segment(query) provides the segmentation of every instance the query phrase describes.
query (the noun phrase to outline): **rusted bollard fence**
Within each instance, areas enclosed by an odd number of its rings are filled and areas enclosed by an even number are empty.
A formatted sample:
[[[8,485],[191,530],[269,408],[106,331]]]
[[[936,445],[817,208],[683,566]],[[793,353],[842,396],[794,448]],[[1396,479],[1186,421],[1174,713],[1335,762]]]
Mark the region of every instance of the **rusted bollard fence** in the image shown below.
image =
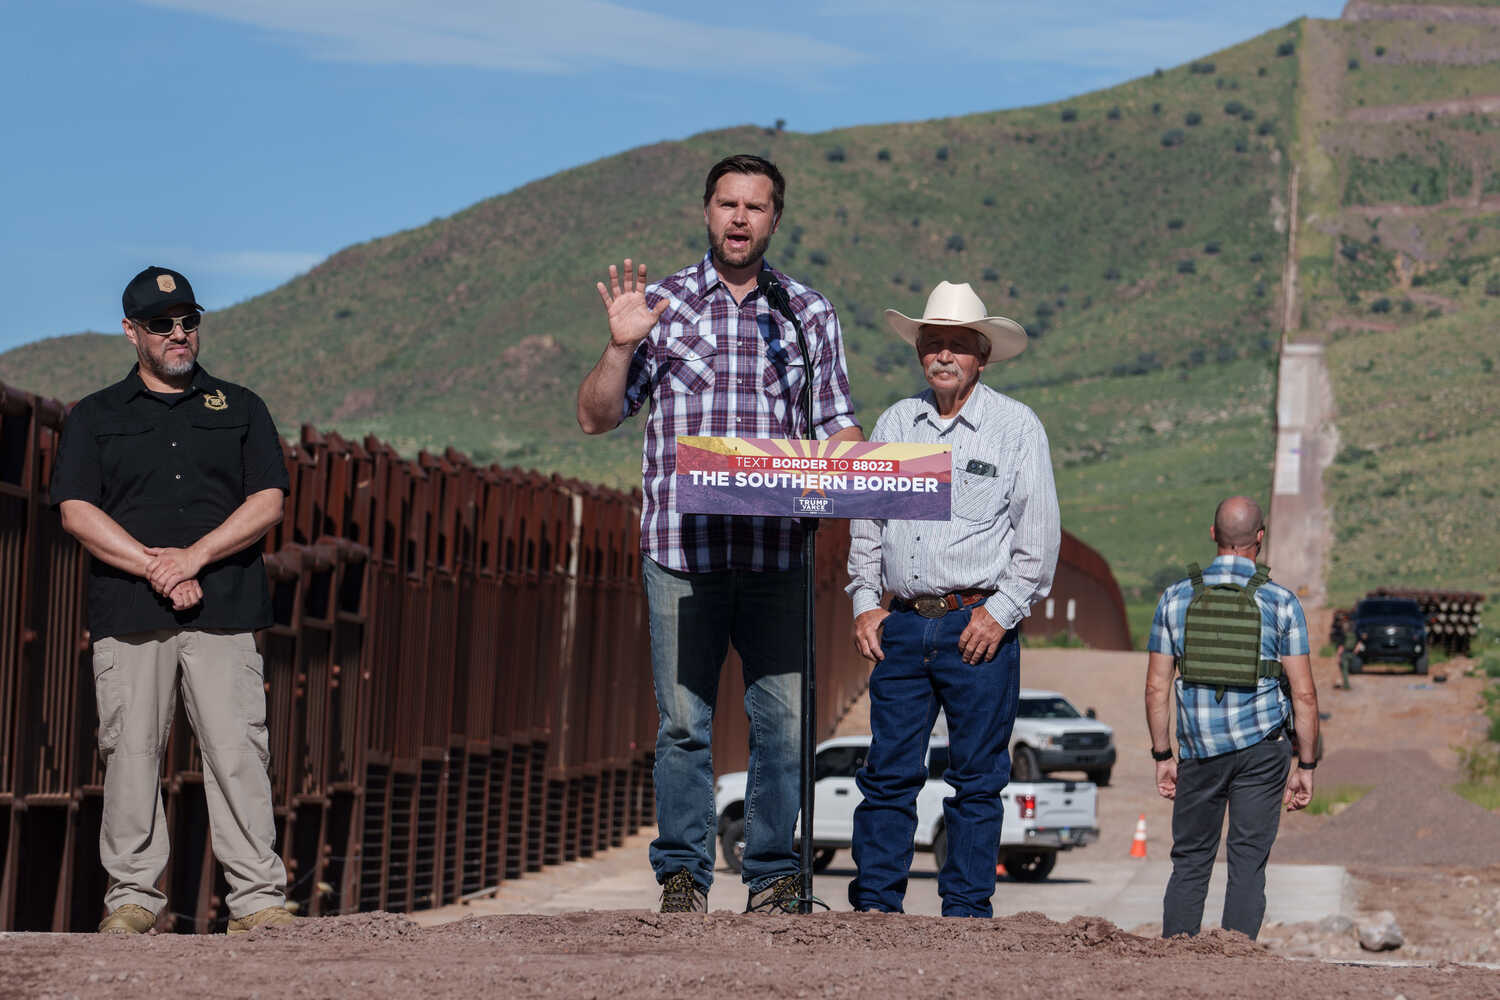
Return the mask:
[[[657,718],[650,677],[646,611],[639,574],[639,495],[521,470],[476,465],[454,450],[404,459],[373,436],[358,443],[303,427],[299,443],[283,446],[292,485],[285,520],[265,542],[276,624],[262,634],[279,847],[288,866],[290,898],[312,915],[376,909],[407,911],[447,904],[552,864],[594,855],[653,821],[651,759]],[[65,407],[0,385],[0,930],[91,930],[100,918],[105,885],[97,848],[103,777],[95,745],[96,716],[84,606],[88,558],[46,506],[46,490]],[[223,927],[225,888],[210,850],[200,754],[180,707],[162,780],[174,853],[164,880],[174,930],[203,931]],[[848,641],[849,605],[842,589],[848,530],[838,521],[818,533],[818,730],[826,735],[866,681],[867,669]],[[719,771],[744,767],[746,725],[738,663],[726,668],[714,727]]]

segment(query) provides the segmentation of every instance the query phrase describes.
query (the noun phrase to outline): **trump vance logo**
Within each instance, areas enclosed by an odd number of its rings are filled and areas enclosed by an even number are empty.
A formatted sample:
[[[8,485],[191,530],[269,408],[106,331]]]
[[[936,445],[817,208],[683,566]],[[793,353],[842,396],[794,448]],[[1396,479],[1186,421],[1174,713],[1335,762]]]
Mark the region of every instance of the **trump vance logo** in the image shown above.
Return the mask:
[[[794,512],[804,514],[831,514],[833,510],[833,500],[826,497],[815,497],[807,496],[793,498]]]

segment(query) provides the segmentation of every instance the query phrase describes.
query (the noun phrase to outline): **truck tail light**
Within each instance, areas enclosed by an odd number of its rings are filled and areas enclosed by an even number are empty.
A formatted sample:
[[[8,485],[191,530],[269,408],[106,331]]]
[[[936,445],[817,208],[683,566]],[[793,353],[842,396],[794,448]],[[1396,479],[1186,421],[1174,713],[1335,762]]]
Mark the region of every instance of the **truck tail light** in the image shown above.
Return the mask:
[[[1034,794],[1016,794],[1015,799],[1018,809],[1020,819],[1036,819],[1036,798]]]

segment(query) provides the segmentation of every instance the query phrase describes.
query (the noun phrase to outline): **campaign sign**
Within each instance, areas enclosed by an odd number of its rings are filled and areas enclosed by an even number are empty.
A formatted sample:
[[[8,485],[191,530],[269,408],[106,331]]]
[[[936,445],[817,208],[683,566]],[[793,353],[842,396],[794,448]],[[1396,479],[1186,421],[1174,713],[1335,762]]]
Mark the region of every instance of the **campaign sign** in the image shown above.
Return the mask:
[[[678,513],[805,517],[949,520],[951,493],[951,445],[847,441],[681,436],[677,438],[675,487]]]

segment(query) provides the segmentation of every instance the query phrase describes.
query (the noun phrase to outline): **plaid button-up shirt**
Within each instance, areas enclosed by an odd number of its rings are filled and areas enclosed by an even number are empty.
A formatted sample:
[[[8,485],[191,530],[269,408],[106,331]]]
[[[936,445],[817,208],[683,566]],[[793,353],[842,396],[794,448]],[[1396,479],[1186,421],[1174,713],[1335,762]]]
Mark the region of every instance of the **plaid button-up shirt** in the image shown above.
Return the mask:
[[[1218,700],[1216,686],[1185,683],[1179,675],[1176,679],[1179,753],[1182,758],[1205,758],[1248,747],[1262,741],[1288,718],[1292,707],[1276,678],[1261,678],[1256,689],[1226,688],[1222,702]],[[1304,613],[1294,593],[1270,581],[1256,590],[1254,597],[1261,613],[1260,658],[1271,660],[1310,653]],[[1156,608],[1148,646],[1151,652],[1169,654],[1177,661],[1182,655],[1187,611],[1193,595],[1191,580],[1185,579],[1164,590]],[[1205,585],[1228,583],[1246,584],[1254,572],[1254,563],[1245,557],[1219,555],[1202,573]]]
[[[693,572],[739,569],[758,571],[790,569],[800,565],[802,528],[796,519],[679,514],[675,507],[675,442],[678,435],[801,438],[807,423],[800,411],[804,367],[792,325],[753,288],[740,303],[720,279],[709,256],[646,289],[646,301],[653,307],[665,296],[671,305],[637,349],[628,373],[622,420],[651,400],[645,428],[642,469],[644,495],[641,530],[642,553],[669,569]],[[834,307],[822,295],[773,268],[801,322],[814,360],[812,423],[817,437],[824,438],[855,424],[840,329]]]

